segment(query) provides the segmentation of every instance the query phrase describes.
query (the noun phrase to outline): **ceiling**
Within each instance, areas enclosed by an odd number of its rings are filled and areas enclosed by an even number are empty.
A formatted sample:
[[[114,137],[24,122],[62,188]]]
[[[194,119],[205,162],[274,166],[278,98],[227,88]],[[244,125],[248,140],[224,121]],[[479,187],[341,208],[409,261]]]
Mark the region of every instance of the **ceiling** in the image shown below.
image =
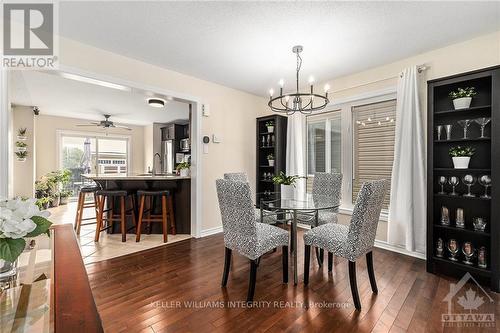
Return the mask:
[[[176,120],[187,120],[189,116],[189,105],[178,101],[168,101],[164,108],[155,108],[147,105],[147,98],[152,96],[165,97],[135,89],[128,91],[119,90],[66,78],[59,76],[56,72],[12,71],[12,85],[11,102],[16,105],[37,106],[40,110],[40,114],[83,119],[92,120],[104,120],[104,114],[111,114],[111,120],[118,123],[137,125],[147,125],[156,122],[170,122]]]
[[[326,2],[138,2],[134,1],[120,2],[77,2],[60,2],[60,35],[88,44],[180,72],[262,96],[283,77],[289,85],[294,81],[295,59],[290,50],[294,44],[304,45],[302,74],[304,81],[312,74],[318,82],[364,70],[500,29],[499,2]]]

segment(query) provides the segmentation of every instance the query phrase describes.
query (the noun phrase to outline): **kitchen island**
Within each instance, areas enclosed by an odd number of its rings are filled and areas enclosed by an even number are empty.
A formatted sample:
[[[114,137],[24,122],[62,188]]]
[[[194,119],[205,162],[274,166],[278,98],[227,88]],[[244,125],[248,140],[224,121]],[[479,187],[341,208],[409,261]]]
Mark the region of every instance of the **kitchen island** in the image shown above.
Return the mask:
[[[185,177],[173,175],[132,174],[87,174],[83,177],[93,180],[104,190],[125,190],[133,193],[139,190],[169,190],[173,197],[174,207],[175,225],[177,233],[184,234],[191,234],[191,181],[189,176]],[[162,233],[161,223],[152,223],[152,233]],[[131,233],[135,233],[132,220],[128,218],[127,223],[127,229]],[[120,228],[117,222],[110,231],[112,233],[120,233]],[[136,215],[138,214],[137,207],[136,208]],[[159,203],[153,206],[159,206]]]

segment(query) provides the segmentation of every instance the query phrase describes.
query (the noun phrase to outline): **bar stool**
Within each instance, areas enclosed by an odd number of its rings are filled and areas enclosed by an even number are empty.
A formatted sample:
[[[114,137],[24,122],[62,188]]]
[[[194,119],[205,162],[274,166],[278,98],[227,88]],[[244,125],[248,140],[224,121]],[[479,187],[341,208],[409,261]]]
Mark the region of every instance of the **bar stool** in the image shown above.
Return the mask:
[[[95,237],[95,242],[99,241],[100,232],[104,231],[112,227],[114,221],[119,221],[121,226],[122,242],[126,242],[126,216],[130,215],[136,228],[135,207],[133,196],[128,192],[124,190],[98,190],[96,193],[98,205],[98,215],[96,232]],[[119,209],[119,213],[115,215],[114,210],[115,198],[120,200]],[[127,209],[126,199],[130,198],[131,208]],[[106,200],[109,207],[108,209],[104,209]],[[108,226],[104,227],[104,222],[108,222]],[[104,213],[107,213],[107,218],[104,217]]]
[[[81,226],[97,224],[98,214],[98,206],[97,201],[96,192],[99,188],[96,186],[86,186],[81,188],[78,196],[77,207],[74,229],[75,229],[77,235],[81,234],[80,233]],[[95,217],[83,218],[83,213],[85,208],[94,208],[95,212]],[[86,196],[92,194],[93,200],[89,202],[86,202]],[[87,223],[82,223],[82,221],[87,221],[90,220],[95,220],[95,222]]]
[[[172,235],[176,234],[175,225],[175,221],[173,207],[172,196],[168,190],[149,191],[143,190],[139,190],[137,193],[140,204],[136,238],[136,242],[140,241],[142,221],[148,222],[149,233],[151,230],[150,222],[161,222],[163,225],[163,243],[167,242],[168,235],[167,221],[170,221]],[[152,215],[151,213],[153,209],[152,200],[155,197],[161,197],[161,214]],[[145,202],[148,198],[148,207],[145,211]],[[147,214],[147,218],[143,218],[143,214]]]

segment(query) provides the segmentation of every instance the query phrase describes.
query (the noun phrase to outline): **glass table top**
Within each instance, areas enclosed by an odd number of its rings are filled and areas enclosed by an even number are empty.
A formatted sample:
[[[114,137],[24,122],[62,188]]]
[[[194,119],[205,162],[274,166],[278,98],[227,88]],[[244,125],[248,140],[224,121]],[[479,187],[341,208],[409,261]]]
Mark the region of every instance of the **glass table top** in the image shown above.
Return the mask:
[[[257,193],[257,202],[263,209],[274,210],[272,209],[289,210],[300,210],[309,211],[314,210],[337,209],[341,205],[334,197],[323,195],[318,195],[302,192],[298,193],[294,193],[292,197],[288,197],[284,198],[279,192],[267,192],[265,193]]]

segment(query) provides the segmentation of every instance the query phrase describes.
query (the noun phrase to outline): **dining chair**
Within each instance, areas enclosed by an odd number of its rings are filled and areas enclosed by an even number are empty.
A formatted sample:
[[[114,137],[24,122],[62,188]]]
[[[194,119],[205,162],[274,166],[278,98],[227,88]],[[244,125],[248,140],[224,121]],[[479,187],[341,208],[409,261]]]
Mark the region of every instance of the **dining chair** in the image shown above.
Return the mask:
[[[257,222],[254,211],[249,184],[245,182],[217,179],[216,184],[217,192],[222,220],[225,250],[225,260],[221,286],[226,287],[229,274],[232,252],[233,250],[248,258],[250,262],[250,272],[249,285],[247,297],[247,302],[251,302],[254,296],[256,281],[257,269],[262,255],[278,247],[282,247],[283,284],[288,282],[288,247],[289,239],[287,231],[271,225]]]
[[[332,197],[334,201],[340,203],[342,186],[343,175],[340,173],[336,173],[316,172],[313,179],[312,192],[313,195],[324,195]],[[337,210],[322,210],[317,213],[299,213],[298,218],[301,224],[309,225],[312,228],[328,223],[338,223]],[[319,266],[321,267],[323,263],[324,251],[316,249],[316,256]]]
[[[328,252],[328,268],[331,272],[333,264],[333,255],[348,259],[349,277],[352,295],[355,307],[360,311],[361,305],[357,288],[356,275],[356,261],[365,254],[366,256],[369,279],[373,293],[378,293],[373,266],[373,257],[372,253],[378,222],[384,199],[390,183],[386,180],[376,180],[378,181],[365,182],[362,186],[358,194],[356,202],[354,207],[350,225],[345,225],[330,223],[319,226],[310,230],[304,234],[305,251],[304,272],[304,284],[307,285],[309,281],[310,251],[312,246],[318,247]]]
[[[264,212],[262,215],[260,208],[255,207],[254,211],[256,219],[261,222],[263,223],[272,224],[277,224],[277,219],[276,214]],[[247,174],[243,172],[238,172],[236,173],[224,173],[224,179],[234,181],[249,183]]]

